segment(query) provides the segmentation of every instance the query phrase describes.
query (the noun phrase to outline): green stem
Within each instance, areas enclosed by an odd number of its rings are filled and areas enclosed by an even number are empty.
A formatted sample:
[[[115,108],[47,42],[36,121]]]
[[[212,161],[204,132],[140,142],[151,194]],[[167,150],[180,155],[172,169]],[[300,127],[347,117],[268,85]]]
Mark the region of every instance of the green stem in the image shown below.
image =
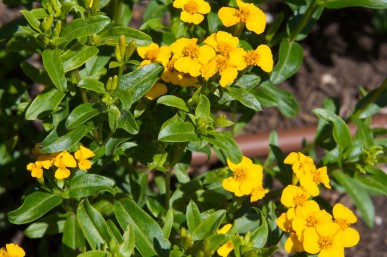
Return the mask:
[[[121,16],[123,4],[122,0],[114,0],[114,9],[113,18],[113,22],[118,25],[119,23],[120,25],[121,20]]]
[[[241,35],[245,27],[245,23],[241,23],[237,24],[234,28],[233,33],[232,33],[234,37],[238,37],[238,39]]]
[[[291,31],[289,38],[290,41],[294,41],[294,40],[298,34],[302,31],[309,21],[316,10],[318,6],[316,4],[316,0],[312,0],[307,10],[298,23],[293,31]]]
[[[171,194],[171,190],[170,186],[171,178],[172,169],[168,168],[166,171],[165,184],[166,191],[165,202],[165,206],[168,211],[169,208],[169,203]]]

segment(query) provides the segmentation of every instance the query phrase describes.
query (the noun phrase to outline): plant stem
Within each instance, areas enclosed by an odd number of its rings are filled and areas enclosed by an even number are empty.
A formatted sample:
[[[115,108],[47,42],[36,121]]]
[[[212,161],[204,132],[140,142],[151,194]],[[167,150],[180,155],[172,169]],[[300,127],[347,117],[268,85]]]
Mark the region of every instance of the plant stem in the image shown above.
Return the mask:
[[[289,37],[290,42],[291,41],[294,41],[295,37],[302,31],[307,24],[311,18],[315,11],[318,6],[316,6],[316,0],[312,0],[307,10],[303,16],[302,16],[300,21],[296,26],[296,27],[291,33]]]
[[[169,203],[171,194],[171,190],[170,186],[171,178],[172,169],[168,168],[167,168],[166,172],[165,183],[166,192],[165,199],[165,206],[168,211],[169,208]]]
[[[123,3],[122,0],[114,0],[114,9],[113,18],[113,22],[118,25],[119,23],[120,25],[121,20],[121,16]]]

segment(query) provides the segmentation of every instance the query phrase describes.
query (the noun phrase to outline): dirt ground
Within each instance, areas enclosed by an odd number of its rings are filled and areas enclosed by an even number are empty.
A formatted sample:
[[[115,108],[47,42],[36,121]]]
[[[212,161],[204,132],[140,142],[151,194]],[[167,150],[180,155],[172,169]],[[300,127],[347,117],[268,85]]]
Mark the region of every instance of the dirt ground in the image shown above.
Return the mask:
[[[278,86],[293,93],[302,106],[297,119],[284,118],[276,109],[267,109],[263,112],[257,114],[243,132],[249,134],[278,130],[307,127],[315,125],[317,120],[311,111],[315,108],[321,107],[325,97],[333,97],[339,99],[342,105],[340,113],[345,116],[350,112],[359,96],[359,87],[370,90],[380,85],[387,76],[387,34],[380,35],[371,22],[373,11],[360,8],[352,8],[343,10],[326,10],[307,39],[302,42],[305,58],[302,66],[295,76]],[[386,233],[387,209],[384,196],[373,197],[376,213],[375,228],[368,228],[360,218],[354,226],[360,233],[362,241],[355,247],[346,250],[346,256],[359,257],[387,257],[387,240]],[[6,9],[0,0],[0,26],[4,25],[7,21],[15,17],[15,10]],[[263,9],[274,14],[278,11],[276,5],[270,4]],[[340,201],[355,209],[350,199],[345,197]],[[279,252],[275,256],[287,256],[287,253]],[[141,17],[137,11],[134,17]],[[332,199],[338,195],[331,195]]]

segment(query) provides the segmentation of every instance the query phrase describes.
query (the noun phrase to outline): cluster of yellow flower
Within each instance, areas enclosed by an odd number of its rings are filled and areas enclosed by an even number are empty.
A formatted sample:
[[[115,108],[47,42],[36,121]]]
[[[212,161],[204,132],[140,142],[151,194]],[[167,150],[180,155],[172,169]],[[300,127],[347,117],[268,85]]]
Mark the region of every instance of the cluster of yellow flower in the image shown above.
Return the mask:
[[[91,161],[87,160],[95,155],[90,149],[82,146],[81,145],[79,150],[74,153],[74,156],[70,154],[67,150],[60,152],[49,154],[45,154],[41,152],[39,148],[39,144],[37,144],[33,150],[33,154],[36,156],[37,161],[29,163],[27,166],[27,170],[31,171],[31,176],[39,179],[43,178],[43,168],[47,170],[54,166],[57,168],[54,175],[58,179],[64,179],[70,177],[70,170],[67,168],[75,168],[77,167],[82,170],[87,170],[91,168]]]
[[[22,248],[15,244],[11,243],[10,244],[6,244],[5,249],[4,247],[0,249],[0,257],[23,257],[25,256],[25,252]]]
[[[263,188],[263,169],[261,165],[255,164],[252,161],[252,160],[244,156],[239,164],[233,164],[230,160],[227,160],[228,166],[233,172],[234,176],[227,178],[222,181],[222,185],[225,190],[232,192],[239,197],[247,195],[251,195],[250,200],[252,202],[257,201],[263,198],[268,191],[268,190]]]
[[[359,233],[354,229],[349,226],[358,220],[351,210],[339,203],[335,204],[332,211],[333,216],[326,211],[321,209],[316,201],[310,199],[310,197],[319,195],[318,184],[322,183],[325,187],[330,188],[326,167],[316,168],[312,158],[301,153],[293,153],[288,155],[284,162],[286,164],[291,164],[296,177],[295,184],[300,182],[300,186],[290,185],[283,190],[281,198],[281,203],[289,209],[277,219],[277,224],[281,229],[290,234],[285,243],[285,250],[289,252],[296,252],[305,251],[311,254],[315,254],[319,253],[318,257],[326,257],[331,256],[344,257],[344,247],[351,247],[357,244],[360,238]]]
[[[267,45],[260,45],[254,50],[250,50],[246,51],[239,47],[239,38],[227,32],[221,31],[212,34],[205,39],[202,44],[198,44],[199,39],[195,38],[181,38],[177,40],[169,46],[164,45],[160,47],[154,43],[144,47],[138,47],[137,51],[140,57],[144,59],[140,65],[142,66],[151,63],[159,63],[163,65],[165,69],[161,77],[163,81],[184,87],[190,86],[197,86],[198,82],[198,77],[201,76],[207,81],[217,73],[220,77],[219,84],[224,87],[234,82],[237,77],[238,72],[250,66],[257,66],[266,72],[271,72],[273,68],[273,58],[271,50]],[[265,14],[257,7],[253,4],[244,3],[239,0],[237,0],[238,9],[227,7],[223,7],[219,10],[218,15],[224,26],[228,27],[236,25],[240,32],[245,27],[249,30],[259,34],[263,32],[266,26],[266,21]],[[180,17],[182,21],[195,24],[199,24],[204,19],[203,14],[209,13],[211,9],[209,4],[202,0],[175,0],[172,6],[182,9]],[[166,93],[167,89],[164,84],[158,84],[151,90],[155,91],[147,98],[153,98]]]

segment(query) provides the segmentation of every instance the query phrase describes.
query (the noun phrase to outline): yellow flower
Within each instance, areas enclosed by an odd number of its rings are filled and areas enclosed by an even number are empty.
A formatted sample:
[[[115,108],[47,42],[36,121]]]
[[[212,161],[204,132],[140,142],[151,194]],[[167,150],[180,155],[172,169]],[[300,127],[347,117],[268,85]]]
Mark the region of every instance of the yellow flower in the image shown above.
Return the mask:
[[[227,58],[229,58],[231,53],[236,49],[239,43],[239,39],[237,37],[233,37],[230,33],[222,31],[220,31],[212,34],[208,37],[207,37],[203,43],[207,45],[212,47],[216,52],[216,53],[221,55]]]
[[[74,157],[78,160],[78,165],[79,169],[83,170],[87,170],[91,168],[91,161],[87,159],[96,155],[89,149],[85,147],[81,146],[80,145],[80,149],[74,153]]]
[[[311,174],[311,171],[315,169],[315,167],[314,162],[312,158],[303,154],[299,152],[292,152],[285,158],[284,163],[292,165],[292,168],[297,177],[300,178],[306,175],[307,174]]]
[[[304,241],[304,236],[303,238],[304,232],[308,229],[315,229],[316,226],[320,224],[328,223],[332,221],[332,216],[324,210],[320,210],[319,205],[314,200],[309,200],[302,206],[296,207],[296,216],[292,222],[293,228],[297,234],[300,241]]]
[[[239,9],[227,7],[223,7],[219,10],[218,15],[224,26],[228,27],[232,26],[236,24],[242,24],[242,23],[246,24],[247,29],[256,33],[257,34],[261,34],[265,30],[266,24],[266,19],[265,15],[262,10],[257,7],[253,4],[249,3],[245,3],[240,0],[236,0]]]
[[[57,157],[55,158],[54,165],[58,168],[55,172],[55,178],[59,179],[63,179],[69,177],[70,175],[70,170],[66,167],[75,168],[77,165],[76,161],[74,158],[71,154],[66,151],[62,151],[64,152],[59,153]]]
[[[6,249],[2,248],[0,250],[0,257],[24,257],[25,255],[25,251],[19,246],[15,244],[11,243],[10,244],[6,244]]]
[[[344,257],[344,251],[343,240],[341,236],[338,232],[340,228],[339,224],[332,222],[317,225],[315,229],[306,230],[304,234],[304,239],[303,246],[306,252],[313,254],[319,253],[318,257]]]
[[[141,62],[140,66],[143,66],[152,63],[159,63],[163,65],[164,66],[166,66],[168,62],[171,55],[171,52],[168,46],[163,46],[159,47],[156,43],[152,43],[148,46],[141,47],[137,47],[137,51],[140,57],[144,59],[145,60]]]
[[[284,206],[289,207],[295,207],[304,205],[307,202],[310,195],[308,192],[306,192],[304,188],[292,185],[288,185],[283,191],[281,197],[281,202]]]
[[[251,50],[247,51],[244,57],[247,66],[256,66],[260,67],[263,71],[267,72],[271,72],[273,68],[274,63],[273,60],[273,56],[270,48],[266,45],[259,45],[256,50]]]
[[[234,248],[231,240],[225,244],[219,247],[217,250],[218,255],[223,257],[227,257],[228,255]],[[219,229],[217,233],[220,234],[225,234],[229,231],[232,226],[232,224],[226,224],[220,229]]]
[[[156,83],[145,95],[149,100],[153,100],[157,98],[162,95],[166,94],[167,92],[167,88],[165,84],[160,83]]]
[[[243,156],[242,160],[239,164],[235,164],[228,160],[227,161],[229,167],[233,172],[235,176],[227,178],[222,181],[222,185],[225,190],[232,192],[239,197],[245,195],[250,195],[256,187],[262,185],[263,173],[263,169],[261,165],[255,164],[247,157]]]
[[[344,247],[351,247],[357,245],[360,239],[360,236],[358,232],[354,229],[348,226],[357,222],[357,218],[356,217],[350,209],[339,203],[337,203],[333,208],[333,215],[336,223],[340,226],[340,230],[339,233],[341,233],[343,239],[343,243]]]
[[[254,202],[259,200],[263,198],[269,191],[268,189],[264,189],[261,184],[260,186],[258,186],[254,188],[253,188],[250,199],[250,202]]]
[[[196,24],[196,25],[202,22],[204,18],[203,14],[208,14],[211,10],[211,8],[209,4],[203,0],[175,0],[173,3],[173,7],[177,8],[182,9],[182,11],[180,15],[180,19],[185,22],[190,23]]]
[[[166,82],[181,86],[182,87],[195,86],[195,88],[198,84],[198,80],[197,77],[192,77],[190,74],[177,71],[174,67],[174,64],[176,60],[176,58],[172,58],[167,64],[163,73],[161,76],[162,80]]]
[[[200,47],[196,44],[197,40],[196,38],[191,39],[185,38],[181,38],[176,41],[170,46],[171,49],[174,53],[174,57],[177,59],[174,63],[174,68],[178,71],[190,74],[191,76],[196,77],[200,75],[202,66],[208,62],[211,58],[215,56],[215,51],[210,47],[205,45]]]
[[[59,153],[53,153],[51,154],[42,154],[38,156],[38,162],[39,160],[42,164],[43,168],[48,169],[52,166],[56,157]]]
[[[297,235],[293,228],[292,223],[295,217],[295,208],[289,208],[287,212],[281,214],[281,216],[277,218],[276,222],[279,228],[283,230],[284,231],[289,233],[289,236],[284,245],[286,251],[290,253],[296,252],[300,252],[304,250],[302,242],[299,240]]]
[[[43,175],[42,163],[39,161],[34,162],[36,163],[32,163],[32,162],[27,165],[27,171],[28,169],[31,173],[31,176],[37,178],[41,178]]]

